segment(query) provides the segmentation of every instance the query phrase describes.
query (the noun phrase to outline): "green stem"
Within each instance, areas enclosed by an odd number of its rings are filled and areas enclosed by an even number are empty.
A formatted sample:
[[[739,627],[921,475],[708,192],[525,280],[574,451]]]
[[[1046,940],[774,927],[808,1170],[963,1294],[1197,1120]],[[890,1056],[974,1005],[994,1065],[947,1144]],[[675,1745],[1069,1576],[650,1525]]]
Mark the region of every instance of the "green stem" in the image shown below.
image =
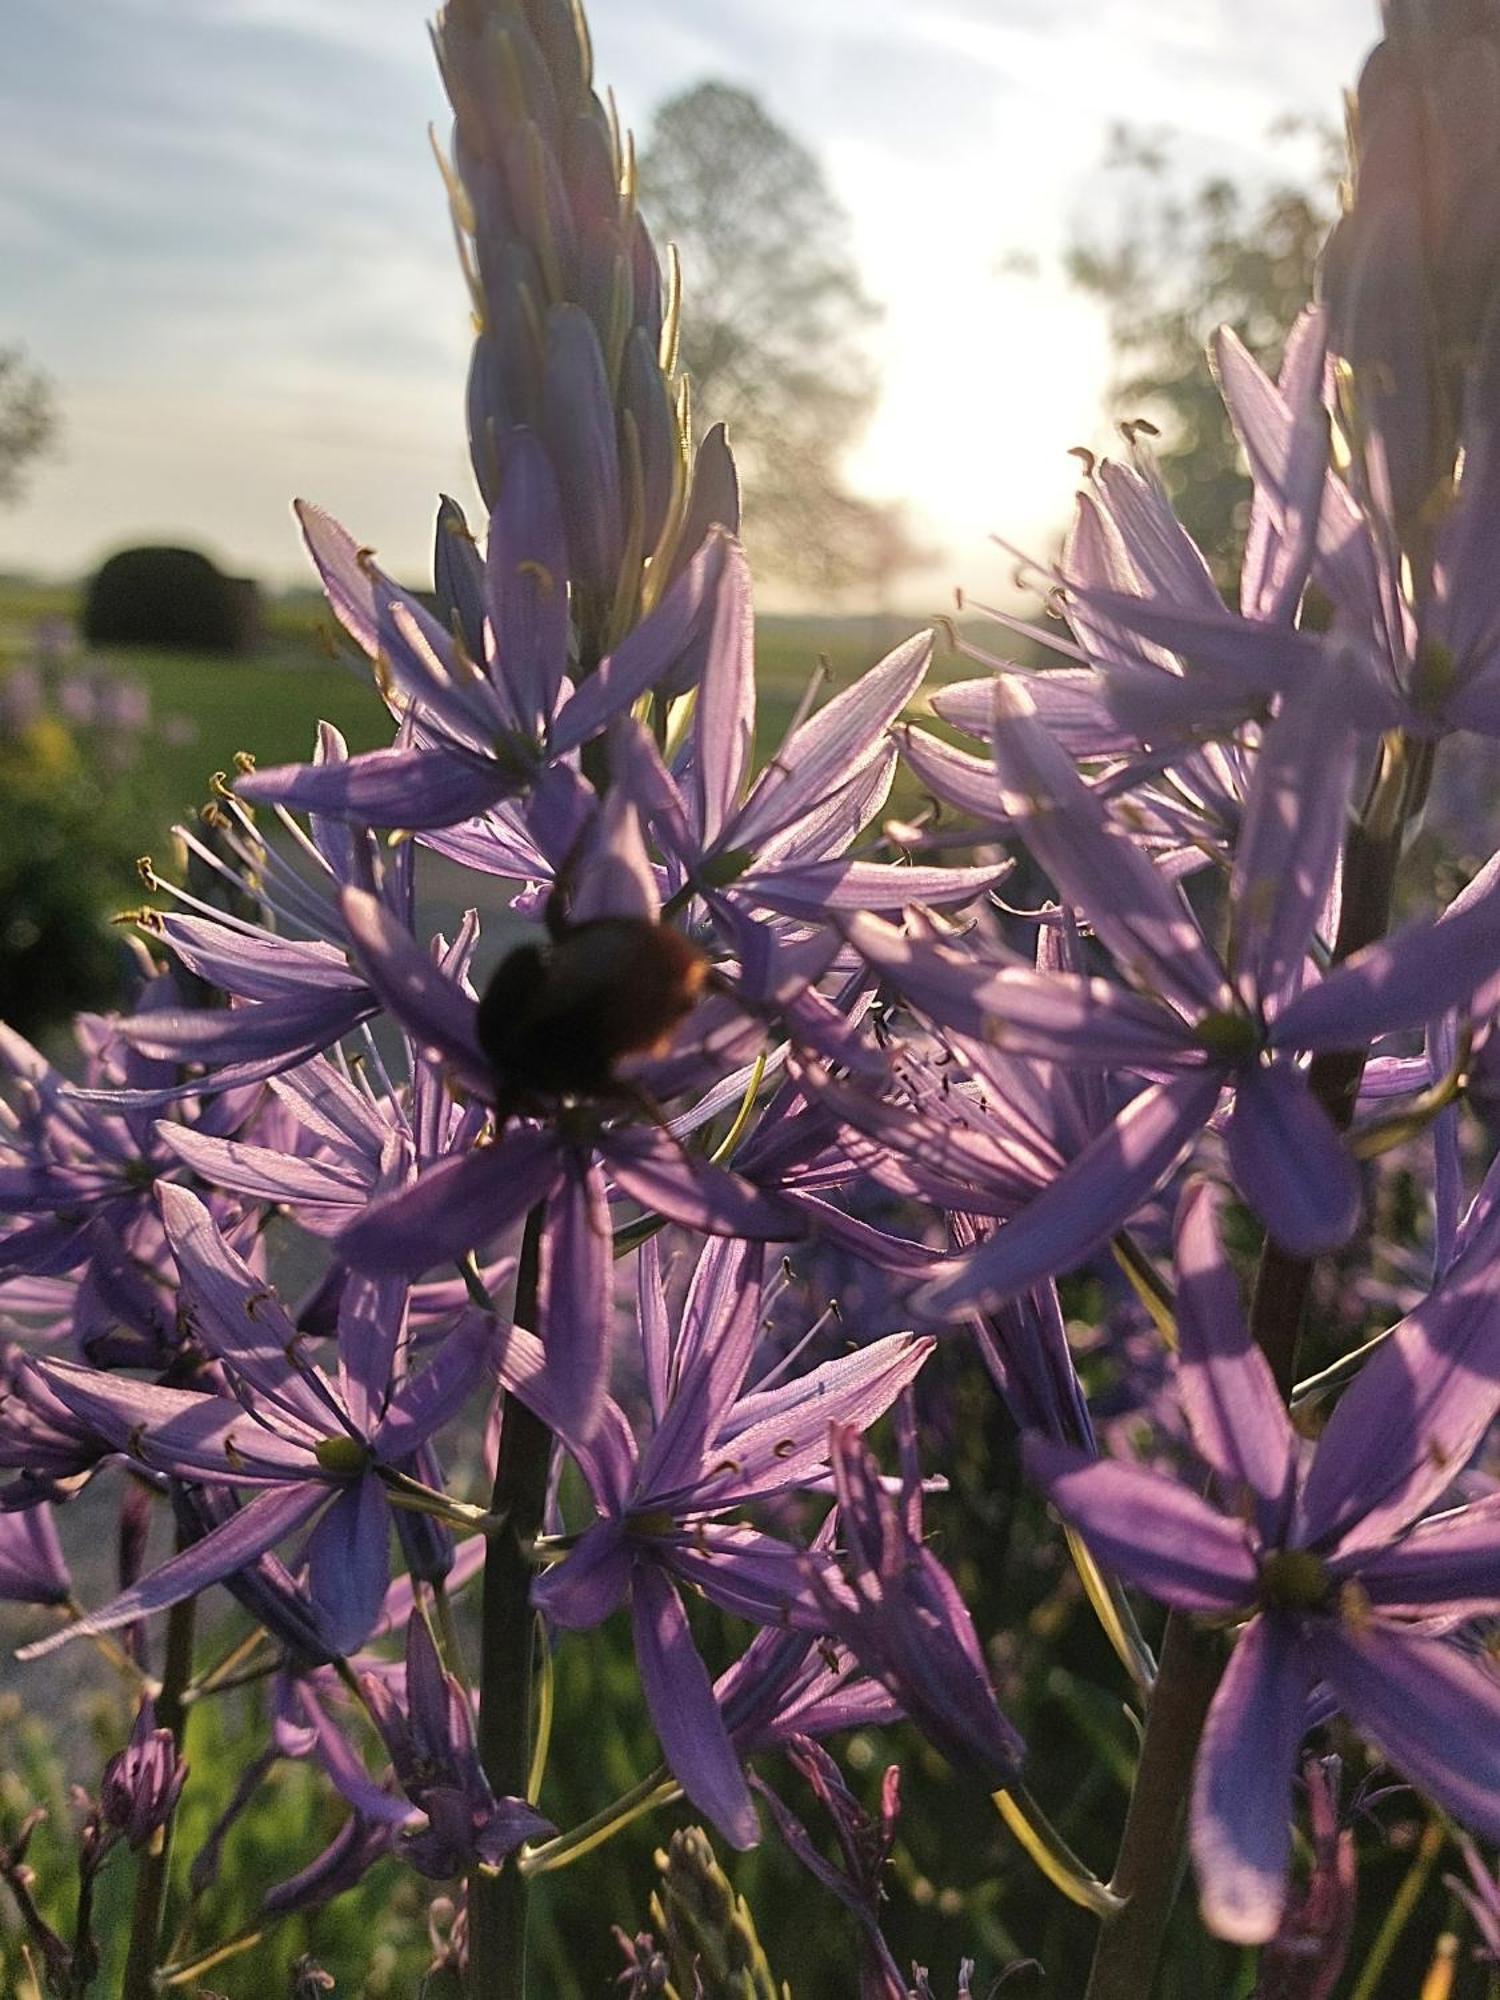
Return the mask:
[[[527,1876],[566,1867],[604,1843],[641,1815],[681,1796],[680,1788],[663,1766],[658,1766],[632,1789],[583,1822],[547,1842],[526,1851],[519,1865]]]
[[[1412,1863],[1386,1915],[1365,1962],[1350,2000],[1376,2000],[1386,1968],[1398,1942],[1418,1903],[1447,1838],[1446,1828],[1435,1816],[1427,1824]]]
[[[528,1550],[542,1523],[552,1439],[545,1425],[512,1396],[505,1400],[491,1511],[506,1524],[488,1539],[483,1585],[478,1746],[482,1763],[496,1797],[527,1797],[531,1759],[535,1620],[529,1604],[534,1571]],[[525,2000],[527,1881],[513,1860],[496,1873],[476,1870],[469,1880],[469,1990],[472,2000]],[[540,1206],[527,1217],[520,1258],[514,1316],[517,1323],[535,1329],[542,1213]]]
[[[1218,1647],[1184,1615],[1173,1611],[1167,1621],[1137,1771],[1111,1889],[1124,1905],[1100,1930],[1086,2000],[1143,2000],[1151,1991],[1164,1932],[1178,1888],[1187,1800],[1198,1741],[1219,1677]]]
[[[157,1990],[157,1968],[163,1912],[170,1871],[173,1821],[170,1817],[138,1864],[135,1896],[127,1958],[120,2000],[152,2000]],[[180,1756],[187,1718],[186,1694],[191,1678],[196,1599],[190,1598],[169,1610],[162,1681],[155,1703],[156,1725],[169,1731]]]

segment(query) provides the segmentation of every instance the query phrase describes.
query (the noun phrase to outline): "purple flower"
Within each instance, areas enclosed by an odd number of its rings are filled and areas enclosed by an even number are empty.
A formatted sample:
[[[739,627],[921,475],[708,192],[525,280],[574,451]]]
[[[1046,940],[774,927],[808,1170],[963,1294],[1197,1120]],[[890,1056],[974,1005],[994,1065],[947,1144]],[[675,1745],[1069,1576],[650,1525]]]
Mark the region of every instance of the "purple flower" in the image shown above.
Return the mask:
[[[1022,1739],[998,1709],[974,1626],[955,1586],[882,1485],[874,1460],[854,1430],[836,1424],[830,1440],[840,1530],[845,1552],[841,1575],[810,1569],[808,1583],[830,1627],[870,1675],[882,1683],[921,1730],[960,1772],[975,1772],[991,1791],[1012,1783],[1026,1751]]]
[[[958,1033],[1045,1061],[1113,1068],[1153,1078],[1016,1219],[933,1275],[915,1298],[922,1314],[936,1317],[1000,1299],[1078,1262],[1119,1228],[1172,1171],[1232,1085],[1225,1135],[1235,1180],[1278,1243],[1296,1255],[1319,1254],[1346,1241],[1359,1215],[1357,1170],[1295,1059],[1301,1051],[1365,1048],[1376,1036],[1423,1025],[1485,986],[1500,963],[1500,884],[1465,908],[1360,951],[1320,980],[1304,984],[1308,955],[1329,896],[1346,811],[1353,742],[1329,682],[1281,715],[1261,745],[1230,885],[1235,931],[1227,963],[1210,950],[1180,893],[1116,830],[1014,686],[996,683],[995,756],[1028,842],[1064,897],[1109,948],[1128,984],[1032,968],[996,950],[968,953],[903,935],[877,917],[847,918],[845,930],[874,966],[933,1019]]]
[[[761,1712],[756,1689],[727,1676],[716,1694],[693,1643],[679,1592],[686,1585],[732,1614],[768,1626],[819,1629],[824,1622],[809,1593],[808,1572],[829,1561],[821,1546],[808,1554],[733,1518],[747,1506],[827,1481],[830,1421],[844,1421],[862,1430],[884,1412],[914,1377],[933,1344],[904,1335],[889,1337],[790,1380],[745,1392],[762,1316],[761,1251],[753,1243],[713,1240],[698,1261],[674,1340],[653,1242],[640,1251],[638,1305],[654,1429],[639,1446],[618,1406],[606,1399],[598,1426],[581,1435],[558,1407],[557,1371],[551,1357],[525,1330],[513,1327],[499,1362],[502,1383],[560,1435],[584,1475],[598,1516],[563,1559],[536,1582],[532,1600],[558,1626],[586,1630],[630,1598],[637,1659],[648,1706],[664,1751],[685,1792],[738,1847],[754,1845],[759,1831],[739,1760],[776,1725],[776,1716]],[[761,1693],[775,1686],[784,1715],[792,1691],[778,1675]]]
[[[244,1569],[282,1539],[316,1520],[308,1545],[308,1588],[327,1638],[340,1652],[352,1651],[377,1623],[388,1583],[391,1514],[382,1473],[400,1471],[484,1381],[493,1350],[494,1321],[472,1313],[443,1340],[428,1367],[397,1379],[396,1359],[404,1318],[405,1287],[388,1281],[352,1280],[344,1289],[339,1311],[339,1364],[336,1382],[302,1354],[303,1339],[277,1299],[223,1240],[202,1204],[183,1189],[165,1188],[162,1210],[196,1336],[227,1373],[233,1398],[147,1384],[64,1363],[39,1364],[48,1388],[104,1440],[147,1467],[199,1483],[250,1487],[254,1495],[240,1510],[98,1611],[26,1651],[35,1657],[82,1633],[105,1631],[172,1604]]]
[[[1500,1677],[1434,1630],[1492,1608],[1500,1585],[1500,1507],[1491,1500],[1430,1515],[1487,1430],[1500,1403],[1495,1214],[1483,1218],[1437,1290],[1398,1326],[1342,1399],[1306,1466],[1264,1357],[1250,1340],[1219,1239],[1216,1194],[1200,1181],[1183,1196],[1177,1234],[1181,1391],[1194,1438],[1222,1489],[1223,1510],[1170,1477],[1033,1436],[1025,1444],[1029,1471],[1106,1566],[1182,1611],[1244,1624],[1208,1717],[1194,1780],[1190,1827],[1205,1920],[1222,1937],[1257,1944],[1274,1936],[1285,1905],[1293,1776],[1313,1689],[1320,1683],[1394,1766],[1461,1821],[1500,1836]]]
[[[170,1730],[156,1727],[154,1705],[148,1700],[141,1703],[129,1742],[106,1766],[101,1785],[100,1801],[104,1819],[140,1853],[171,1818],[189,1769],[181,1758]]]
[[[670,673],[713,623],[734,547],[728,536],[713,533],[658,605],[576,688],[570,676],[567,556],[557,483],[542,445],[523,431],[512,439],[501,498],[492,517],[484,574],[485,656],[483,668],[469,659],[459,640],[386,576],[340,527],[313,508],[302,509],[303,530],[335,615],[369,658],[403,721],[399,744],[334,763],[283,766],[247,774],[237,782],[241,796],[371,826],[437,830],[455,826],[534,786],[550,766],[571,757]]]
[[[404,1703],[396,1699],[383,1676],[366,1673],[359,1682],[363,1697],[393,1763],[397,1780],[409,1800],[426,1818],[426,1827],[404,1827],[396,1837],[397,1851],[421,1874],[439,1880],[465,1873],[478,1863],[493,1870],[520,1845],[556,1830],[521,1798],[495,1798],[478,1759],[470,1699],[456,1677],[444,1671],[423,1616],[413,1612],[407,1627]]]

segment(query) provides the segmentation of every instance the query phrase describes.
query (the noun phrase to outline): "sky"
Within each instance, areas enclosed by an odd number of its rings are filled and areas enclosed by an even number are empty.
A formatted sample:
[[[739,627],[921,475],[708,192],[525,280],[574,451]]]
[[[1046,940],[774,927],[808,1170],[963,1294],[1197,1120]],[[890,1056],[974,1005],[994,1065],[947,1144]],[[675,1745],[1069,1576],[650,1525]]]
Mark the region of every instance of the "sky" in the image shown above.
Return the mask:
[[[288,504],[295,494],[319,500],[398,572],[423,573],[437,492],[470,498],[461,409],[470,330],[427,128],[445,120],[419,0],[3,0],[6,50],[0,92],[0,345],[20,340],[53,377],[65,425],[59,449],[0,518],[0,569],[75,576],[127,542],[184,540],[274,584],[304,575]],[[903,588],[914,607],[943,606],[955,584],[982,598],[1010,568],[989,537],[1044,550],[1064,519],[1078,470],[1070,445],[1107,446],[1108,353],[1098,311],[1063,282],[1060,249],[1099,213],[1102,160],[1114,122],[1169,132],[1186,179],[1220,171],[1249,182],[1276,164],[1270,125],[1289,112],[1334,120],[1376,26],[1375,0],[1261,0],[770,0],[593,0],[596,71],[639,134],[662,99],[708,76],[741,84],[818,153],[850,220],[865,287],[884,308],[870,339],[884,391],[849,473],[859,491],[904,503],[936,559]]]

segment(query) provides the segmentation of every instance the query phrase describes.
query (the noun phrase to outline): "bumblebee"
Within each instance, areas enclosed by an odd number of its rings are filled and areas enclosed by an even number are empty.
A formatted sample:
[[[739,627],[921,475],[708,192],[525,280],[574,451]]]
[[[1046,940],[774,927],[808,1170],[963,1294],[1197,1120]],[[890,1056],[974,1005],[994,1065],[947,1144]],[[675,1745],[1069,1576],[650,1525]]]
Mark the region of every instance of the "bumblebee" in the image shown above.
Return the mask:
[[[615,1077],[615,1066],[623,1057],[663,1052],[677,1024],[690,1012],[710,979],[709,959],[669,924],[638,917],[600,917],[573,924],[556,893],[546,906],[547,942],[519,945],[501,961],[478,1002],[477,1037],[500,1085],[502,1106],[522,1109],[538,1098],[633,1098],[637,1095]]]

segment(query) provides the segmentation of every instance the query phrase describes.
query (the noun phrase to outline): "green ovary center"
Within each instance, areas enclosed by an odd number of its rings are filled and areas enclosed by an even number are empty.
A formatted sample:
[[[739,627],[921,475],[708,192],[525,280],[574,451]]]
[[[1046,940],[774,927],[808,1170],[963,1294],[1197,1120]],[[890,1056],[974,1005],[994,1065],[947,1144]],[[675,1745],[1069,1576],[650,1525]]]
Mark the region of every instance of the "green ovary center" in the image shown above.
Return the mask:
[[[1271,1553],[1261,1562],[1259,1578],[1261,1600],[1266,1606],[1290,1610],[1316,1610],[1326,1605],[1332,1593],[1332,1580],[1325,1564],[1319,1557],[1307,1550],[1284,1550]]]
[[[326,1472],[350,1476],[363,1472],[370,1461],[370,1449],[359,1440],[349,1436],[332,1436],[320,1440],[315,1447],[314,1455],[319,1466]]]

